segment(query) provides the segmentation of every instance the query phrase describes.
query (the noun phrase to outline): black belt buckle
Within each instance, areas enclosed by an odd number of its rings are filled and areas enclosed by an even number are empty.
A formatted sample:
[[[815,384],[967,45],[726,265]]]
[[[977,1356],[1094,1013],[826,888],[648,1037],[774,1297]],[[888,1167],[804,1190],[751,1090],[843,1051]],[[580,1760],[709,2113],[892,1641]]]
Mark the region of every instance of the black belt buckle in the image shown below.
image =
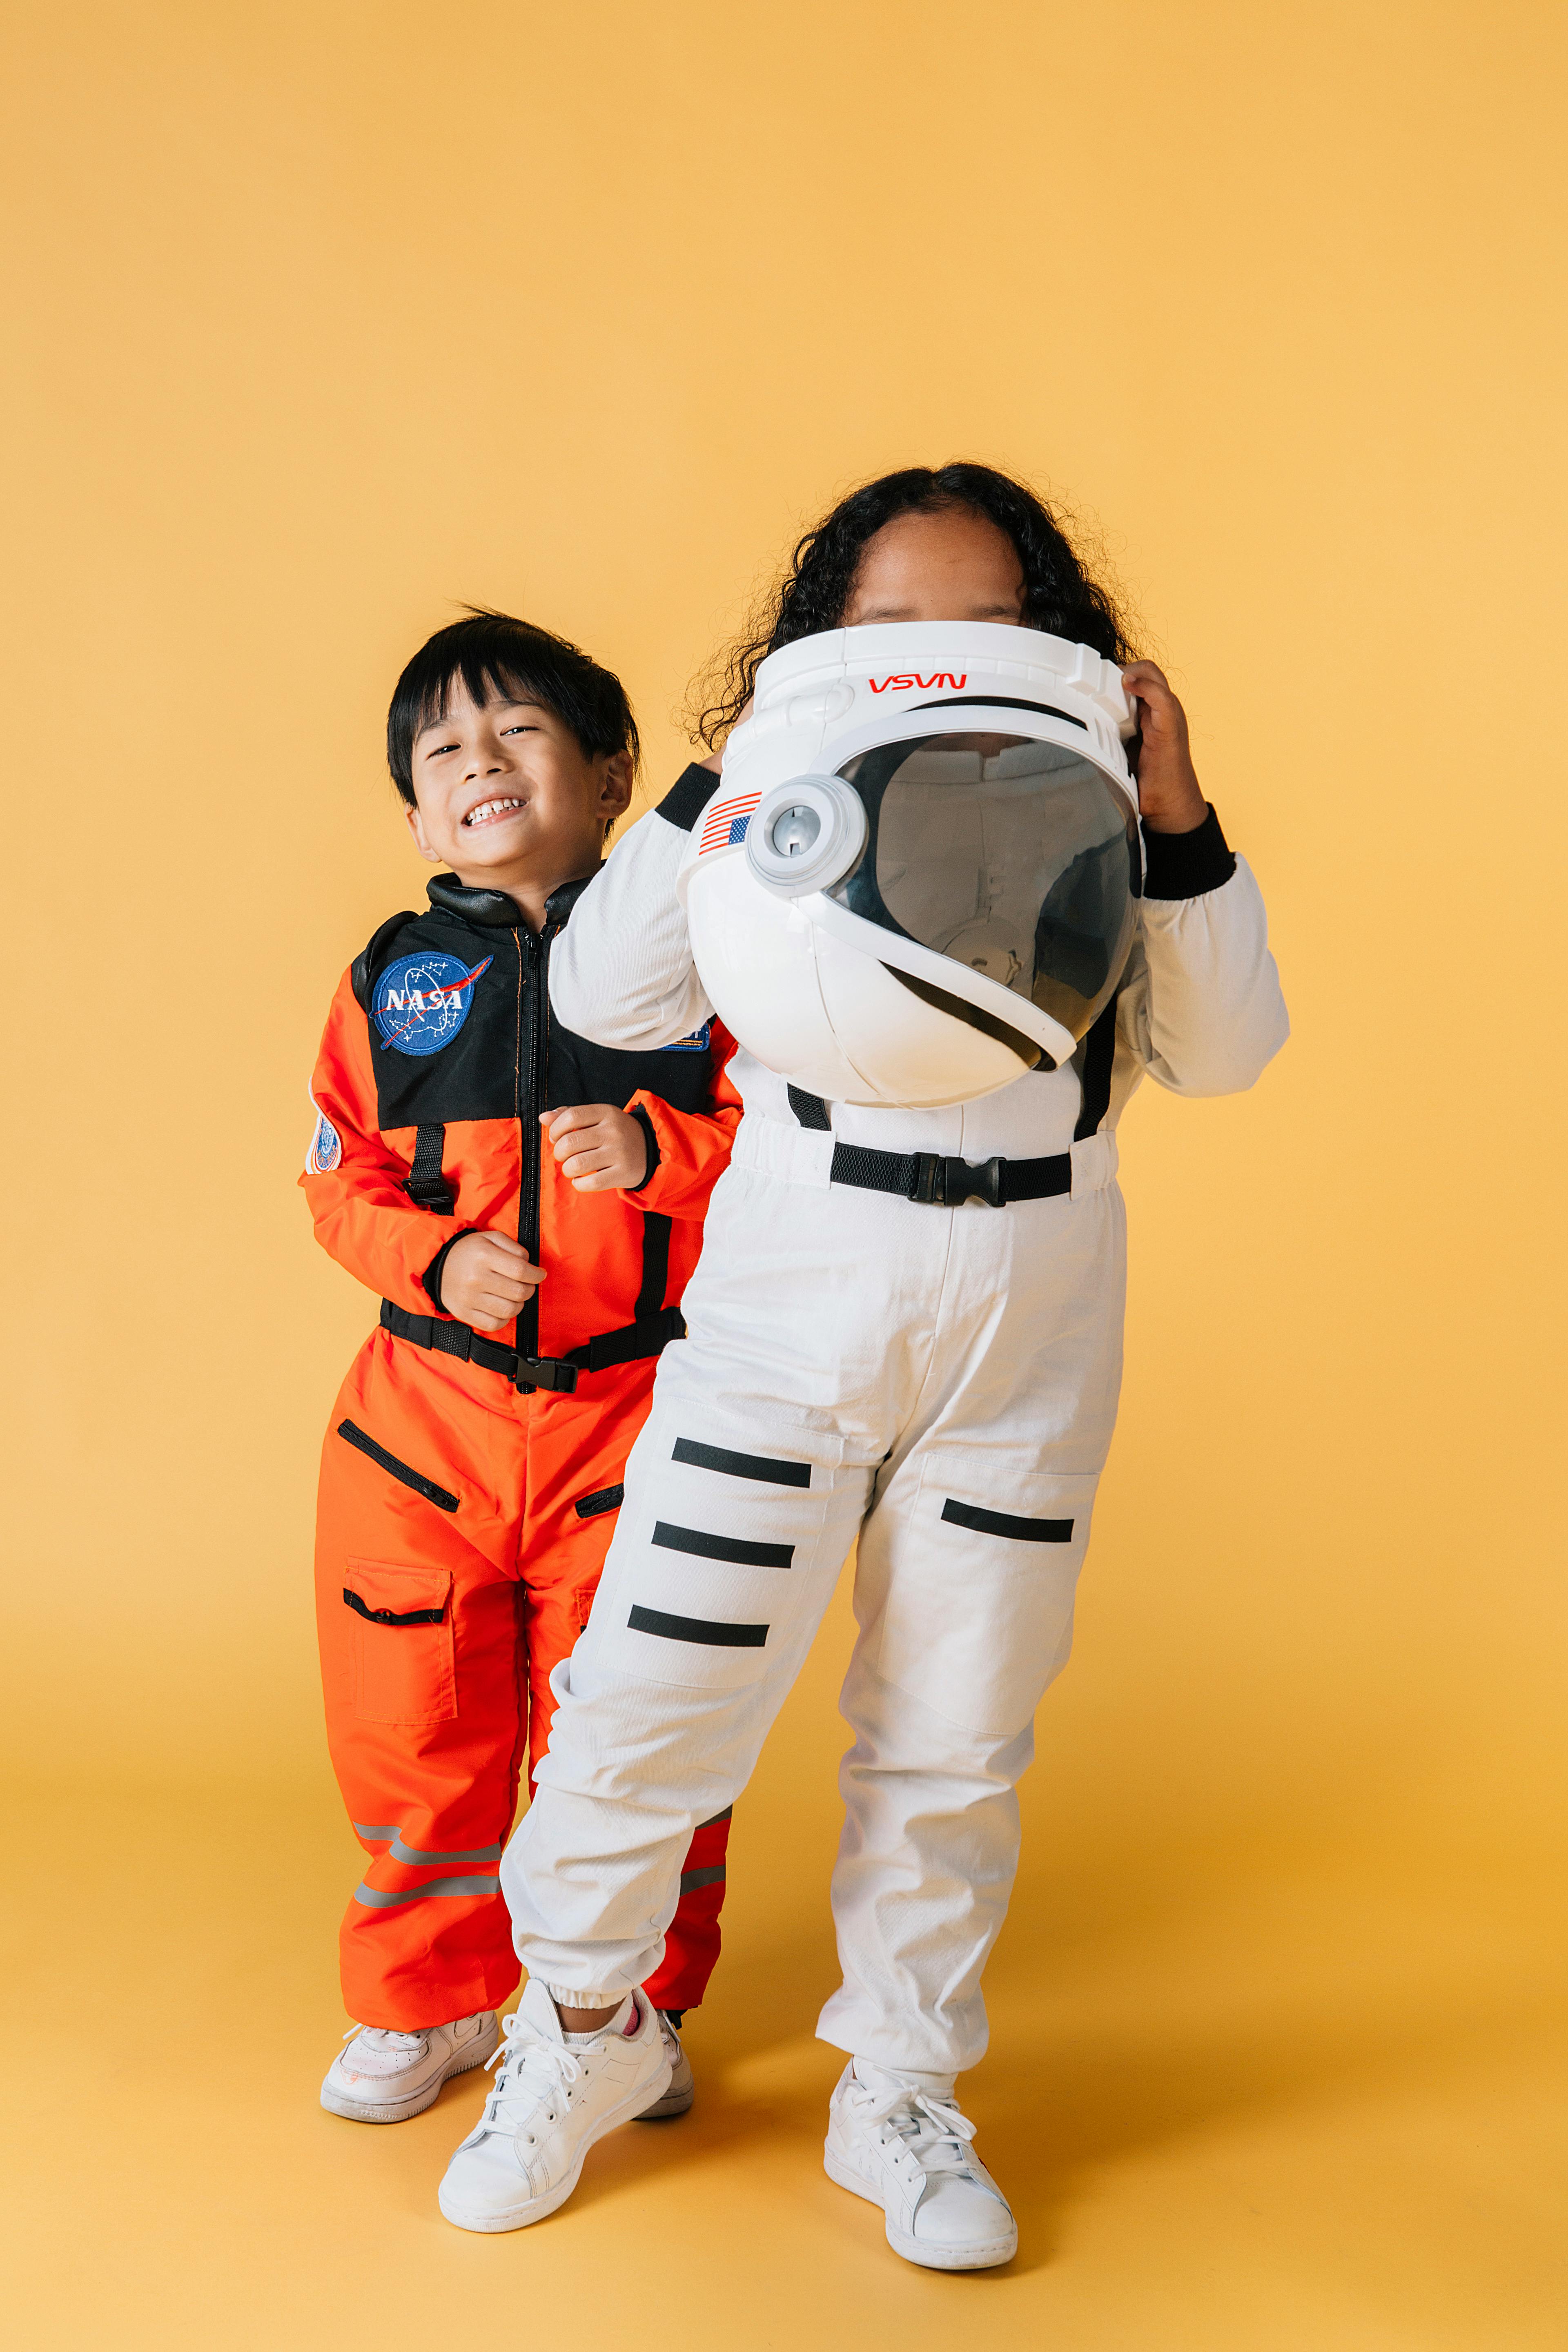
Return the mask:
[[[579,1368],[562,1360],[532,1359],[519,1355],[515,1383],[519,1391],[526,1392],[537,1389],[565,1394],[575,1393]]]
[[[971,1164],[960,1157],[921,1153],[913,1154],[913,1171],[910,1197],[913,1202],[952,1207],[963,1205],[973,1200],[994,1207],[1005,1206],[1005,1157],[994,1156],[984,1163]]]
[[[948,1159],[944,1164],[944,1196],[947,1205],[963,1205],[973,1199],[992,1207],[1004,1206],[1004,1172],[1006,1163],[1003,1157],[994,1156],[984,1162],[973,1165],[959,1158]]]

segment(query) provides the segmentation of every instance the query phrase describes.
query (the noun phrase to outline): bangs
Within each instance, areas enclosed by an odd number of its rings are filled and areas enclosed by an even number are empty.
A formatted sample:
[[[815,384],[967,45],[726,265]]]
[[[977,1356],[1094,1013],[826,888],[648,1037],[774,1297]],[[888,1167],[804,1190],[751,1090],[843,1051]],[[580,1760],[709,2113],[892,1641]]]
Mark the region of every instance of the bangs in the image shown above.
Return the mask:
[[[458,684],[480,709],[499,700],[527,700],[549,711],[568,728],[587,759],[629,751],[635,768],[641,748],[634,715],[619,678],[567,640],[510,615],[479,610],[433,635],[409,663],[398,681],[387,716],[387,760],[393,780],[404,801],[413,804],[413,750],[421,730],[447,718]]]

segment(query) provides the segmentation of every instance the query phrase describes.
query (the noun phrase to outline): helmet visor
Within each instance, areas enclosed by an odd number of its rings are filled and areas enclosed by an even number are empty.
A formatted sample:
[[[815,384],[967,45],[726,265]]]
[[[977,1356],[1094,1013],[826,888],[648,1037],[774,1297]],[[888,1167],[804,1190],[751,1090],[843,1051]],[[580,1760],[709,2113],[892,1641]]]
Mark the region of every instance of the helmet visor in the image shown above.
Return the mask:
[[[838,772],[857,790],[868,812],[868,839],[859,864],[829,894],[854,913],[936,951],[1031,1000],[1078,1039],[1083,1036],[1118,983],[1132,941],[1141,873],[1137,825],[1127,802],[1098,767],[1069,748],[1035,739],[987,733],[941,733],[874,748],[854,757]]]

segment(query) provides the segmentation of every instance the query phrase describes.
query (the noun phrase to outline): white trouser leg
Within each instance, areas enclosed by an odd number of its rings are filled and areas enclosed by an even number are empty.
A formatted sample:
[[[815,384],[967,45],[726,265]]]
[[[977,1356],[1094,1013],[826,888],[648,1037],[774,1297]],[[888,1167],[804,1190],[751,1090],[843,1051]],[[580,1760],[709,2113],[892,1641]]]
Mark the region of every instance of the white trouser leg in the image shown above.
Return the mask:
[[[871,1471],[830,1458],[842,1450],[787,1423],[715,1407],[679,1377],[659,1382],[651,1415],[626,1465],[626,1501],[585,1634],[552,1679],[559,1705],[534,1802],[504,1854],[500,1875],[521,1957],[554,1993],[614,1997],[647,1979],[659,1963],[691,1830],[731,1804],[742,1789],[814,1637],[865,1507]]]
[[[1121,1378],[1121,1198],[1103,1192],[1048,1223],[1049,1211],[1020,1212],[1004,1303],[990,1321],[984,1360],[927,1395],[879,1481],[878,1498],[861,1533],[855,1591],[859,1633],[841,1703],[857,1738],[840,1771],[847,1817],[832,1886],[844,1986],[827,2002],[818,2027],[823,2039],[890,2068],[953,2074],[977,2063],[988,2040],[980,1977],[1005,1917],[1019,1857],[1018,1780],[1034,1757],[1033,1714],[1070,1650],[1075,1593]],[[975,1263],[950,1272],[952,1311],[962,1319],[972,1287],[976,1319],[994,1267],[980,1251],[991,1230],[967,1228]],[[1057,1246],[1030,1248],[1026,1217],[1035,1217]]]
[[[978,2062],[988,2037],[980,1976],[1005,1915],[1019,1857],[1017,1781],[1034,1756],[1032,1724],[1010,1740],[967,1733],[879,1678],[858,1652],[841,1701],[857,1736],[840,1770],[847,1821],[832,1880],[832,1902],[844,1982],[821,2012],[818,2037],[886,2067],[950,2077]]]

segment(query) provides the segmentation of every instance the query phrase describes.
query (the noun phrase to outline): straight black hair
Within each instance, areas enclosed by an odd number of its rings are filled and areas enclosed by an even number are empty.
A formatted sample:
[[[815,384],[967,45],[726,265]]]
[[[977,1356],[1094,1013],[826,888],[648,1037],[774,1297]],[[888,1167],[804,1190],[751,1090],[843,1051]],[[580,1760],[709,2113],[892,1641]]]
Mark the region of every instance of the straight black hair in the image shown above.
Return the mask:
[[[1091,578],[1058,518],[1030,487],[984,465],[958,460],[938,468],[910,467],[883,476],[853,490],[796,543],[788,569],[703,688],[713,698],[697,717],[697,733],[712,749],[730,732],[753,690],[756,672],[765,656],[798,639],[840,626],[866,543],[886,524],[905,513],[966,509],[989,520],[1010,540],[1019,557],[1026,586],[1020,624],[1091,646],[1108,660],[1122,666],[1133,657],[1125,621],[1110,590]]]
[[[469,608],[468,616],[438,631],[416,653],[397,681],[387,718],[387,760],[393,781],[405,803],[415,803],[412,772],[413,745],[422,729],[446,717],[454,688],[459,680],[479,706],[501,695],[534,701],[555,715],[573,733],[586,758],[629,751],[635,767],[640,759],[640,740],[629,701],[619,679],[567,640],[516,617],[482,608]]]

